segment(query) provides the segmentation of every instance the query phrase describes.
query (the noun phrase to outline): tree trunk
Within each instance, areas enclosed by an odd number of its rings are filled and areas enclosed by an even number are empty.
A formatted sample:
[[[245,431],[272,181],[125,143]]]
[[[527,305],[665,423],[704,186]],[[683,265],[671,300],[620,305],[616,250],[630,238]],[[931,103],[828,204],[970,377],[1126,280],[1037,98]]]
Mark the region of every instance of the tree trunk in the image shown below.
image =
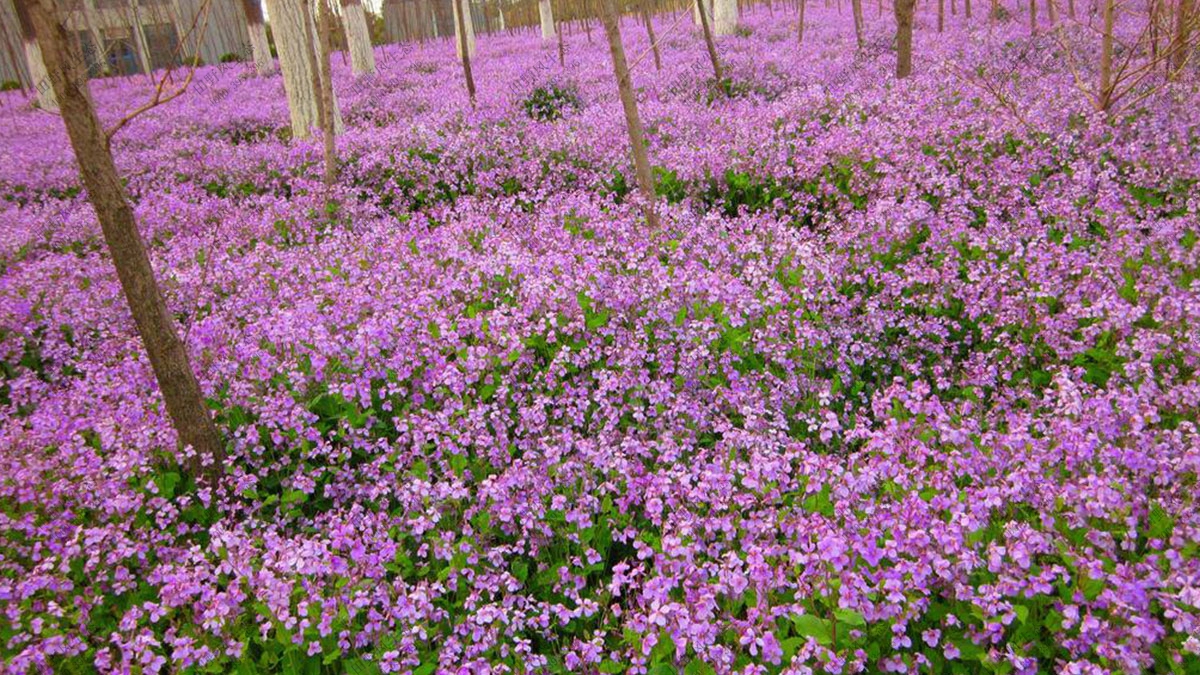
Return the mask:
[[[355,75],[372,74],[376,72],[376,63],[365,12],[360,0],[342,0],[343,18],[353,71]]]
[[[474,106],[476,91],[471,66],[471,57],[474,50],[472,43],[468,41],[468,35],[473,37],[473,33],[468,32],[467,22],[464,16],[466,12],[458,10],[469,7],[468,0],[463,0],[461,7],[458,0],[454,0],[456,27],[456,46],[462,63],[466,85],[470,102]]]
[[[259,0],[242,0],[243,13],[245,17],[250,47],[257,74],[261,76],[269,75],[275,71],[274,59],[271,55],[269,43],[266,32],[262,10]]]
[[[1098,110],[1107,112],[1111,106],[1113,92],[1112,71],[1115,13],[1115,0],[1103,0],[1103,29],[1101,45],[1100,78],[1099,89],[1097,93],[1096,104]]]
[[[864,34],[864,23],[862,5],[862,0],[851,0],[854,23],[855,34],[857,47],[861,49],[865,43]]]
[[[944,30],[945,8],[945,0],[938,0],[937,11],[937,31],[941,34]]]
[[[655,188],[647,154],[646,143],[621,39],[619,24],[619,16],[615,0],[601,0],[601,15],[608,41],[620,98],[623,106],[638,186],[644,203],[644,213],[648,227],[657,230],[659,225],[654,205],[655,195]]]
[[[451,0],[452,16],[454,23],[454,30],[456,54],[462,60],[465,46],[468,61],[476,55],[476,39],[473,22],[470,12],[470,0]],[[474,84],[472,80],[468,86],[473,91]]]
[[[58,110],[58,105],[53,86],[48,74],[38,37],[38,31],[31,18],[27,4],[30,0],[16,0],[14,4],[24,49],[31,84],[37,96],[38,107],[44,110],[53,112]],[[14,68],[18,63],[14,62]]]
[[[558,52],[560,67],[565,67],[565,55],[564,34],[563,27],[560,20],[560,24],[556,27]]]
[[[541,28],[541,35],[544,40],[554,38],[556,33],[554,23],[553,11],[551,3],[551,0],[539,0],[538,5]]]
[[[1194,19],[1192,10],[1193,0],[1179,0],[1177,9],[1175,31],[1172,47],[1172,76],[1177,75],[1185,66],[1191,44],[1191,24]]]
[[[194,477],[207,477],[214,485],[223,474],[225,454],[224,443],[207,410],[185,346],[178,334],[175,323],[159,289],[153,269],[116,168],[106,134],[96,113],[88,87],[83,57],[73,48],[74,38],[56,18],[56,7],[53,0],[30,0],[26,5],[36,34],[40,38],[47,70],[90,202],[93,206],[138,333],[146,350],[169,415],[181,445],[194,453],[186,463]]]
[[[648,39],[650,43],[654,59],[656,71],[661,72],[662,66],[660,49],[656,38],[651,14],[648,8],[648,4],[649,0],[640,0],[641,13],[646,27]]]
[[[966,19],[970,20],[972,17],[972,7],[971,0],[964,0],[964,10]]]
[[[714,71],[714,75],[718,88],[724,86],[724,80],[711,29],[708,17],[708,9],[706,0],[698,0],[696,5],[699,9],[701,24],[707,50]]]
[[[805,12],[806,0],[798,0],[798,27],[797,31],[799,44],[803,44],[804,36]]]
[[[734,34],[737,28],[738,20],[738,9],[737,0],[713,0],[714,32],[717,36],[725,36]]]
[[[1038,31],[1037,18],[1037,0],[1029,0],[1030,29],[1031,35],[1037,35]]]
[[[319,77],[315,55],[316,47],[316,31],[310,7],[305,0],[266,0],[284,83],[284,87],[288,102],[293,138],[310,138],[313,128],[320,126]],[[333,127],[340,133],[342,122],[335,97],[333,105]]]
[[[1055,0],[1046,0],[1047,12],[1048,19],[1051,26],[1057,25],[1058,15]]]
[[[897,78],[907,78],[912,72],[912,51],[913,17],[915,5],[915,0],[894,0],[894,11],[897,28],[897,55],[896,74]]]
[[[331,193],[337,178],[336,134],[333,121],[334,99],[330,61],[333,31],[332,11],[328,3],[333,0],[316,0],[319,20],[319,35],[317,56],[319,61],[317,68],[319,75],[317,84],[320,88],[320,101],[319,118],[323,144],[324,182],[327,196]]]

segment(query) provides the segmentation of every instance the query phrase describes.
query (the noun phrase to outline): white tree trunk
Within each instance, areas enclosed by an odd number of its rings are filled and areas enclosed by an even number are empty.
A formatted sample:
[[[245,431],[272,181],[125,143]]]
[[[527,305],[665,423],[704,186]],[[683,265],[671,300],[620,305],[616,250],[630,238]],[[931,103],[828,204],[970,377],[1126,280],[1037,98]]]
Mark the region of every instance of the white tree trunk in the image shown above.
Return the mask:
[[[694,24],[698,27],[702,25],[700,14],[700,9],[699,2],[702,0],[693,0],[692,5],[692,11]],[[713,21],[714,0],[705,0],[705,7],[709,19]]]
[[[551,0],[539,0],[539,10],[542,39],[550,39],[556,37]]]
[[[48,74],[39,45],[36,40],[24,41],[24,49],[31,82],[37,94],[39,107],[48,111],[58,111],[58,104]]]
[[[256,24],[252,23],[247,25],[252,55],[258,75],[265,76],[272,74],[275,70],[275,64],[271,53],[265,26],[262,22]]]
[[[468,55],[474,59],[476,52],[476,45],[474,28],[472,15],[470,11],[470,0],[451,1],[453,9],[454,17],[456,54],[461,61],[462,55],[462,50],[461,48],[462,40],[458,33],[459,20],[458,22],[459,13],[463,12],[464,23],[466,31],[466,40],[468,47]]]
[[[310,138],[313,129],[319,125],[319,110],[317,85],[319,74],[315,69],[316,30],[310,8],[306,0],[267,0],[267,9],[270,17],[289,107],[291,125],[294,138]],[[340,131],[342,124],[335,96],[334,107],[335,128]]]
[[[711,16],[713,19],[715,34],[719,36],[730,35],[734,33],[737,27],[738,19],[738,4],[737,0],[713,0],[713,13]]]
[[[376,65],[365,12],[360,0],[343,0],[343,15],[353,70],[356,75],[372,74],[376,72]]]

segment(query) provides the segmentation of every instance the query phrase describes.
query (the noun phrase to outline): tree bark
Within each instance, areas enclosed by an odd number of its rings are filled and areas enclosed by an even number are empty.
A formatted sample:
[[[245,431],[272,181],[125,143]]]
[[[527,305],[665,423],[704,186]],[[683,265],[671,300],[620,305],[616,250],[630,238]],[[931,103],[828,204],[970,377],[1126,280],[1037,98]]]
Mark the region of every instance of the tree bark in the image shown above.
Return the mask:
[[[713,23],[714,33],[718,36],[725,36],[734,34],[737,28],[738,22],[738,9],[737,0],[713,0],[712,4],[713,10]]]
[[[1173,38],[1172,53],[1172,76],[1176,75],[1185,67],[1190,47],[1192,23],[1194,19],[1193,14],[1193,0],[1179,0],[1176,15],[1175,33]]]
[[[38,30],[32,20],[27,4],[28,0],[15,0],[14,4],[20,33],[22,38],[24,50],[32,88],[36,92],[38,107],[44,110],[53,112],[59,109],[55,93],[46,67],[38,37]],[[18,65],[14,62],[14,68]]]
[[[332,12],[328,3],[333,0],[316,0],[319,20],[318,79],[320,90],[320,107],[319,111],[323,145],[324,183],[327,196],[331,193],[337,178],[336,134],[333,121],[334,99],[330,60],[332,49],[332,37],[333,31]]]
[[[637,182],[644,204],[644,214],[649,227],[656,230],[659,226],[657,214],[654,207],[655,193],[654,182],[649,163],[644,132],[641,121],[620,34],[619,16],[615,0],[601,0],[601,15],[608,41],[619,94],[623,107],[631,148]]]
[[[376,72],[376,63],[365,12],[360,0],[342,0],[342,11],[345,28],[348,49],[350,53],[352,68],[355,75],[361,75],[372,74]]]
[[[897,53],[896,76],[900,79],[908,77],[912,70],[912,51],[913,17],[915,5],[915,0],[894,0],[894,11],[897,27]]]
[[[98,220],[138,333],[145,348],[171,420],[181,445],[194,453],[186,463],[194,476],[207,478],[215,484],[223,474],[225,454],[224,443],[207,410],[185,346],[178,334],[175,323],[159,289],[152,266],[116,168],[107,137],[93,105],[81,56],[73,47],[73,37],[57,19],[54,0],[22,0],[26,5],[36,33],[41,39],[46,67],[80,171],[82,180]]]
[[[469,0],[464,0],[460,9],[459,0],[454,0],[456,25],[456,45],[462,63],[466,85],[470,102],[473,106],[475,102],[476,91],[471,66],[472,45],[468,41],[468,32],[464,16],[465,12],[458,10],[466,7]]]
[[[553,9],[551,4],[551,0],[539,0],[538,5],[539,14],[541,29],[541,34],[544,41],[555,37],[556,33],[554,23]]]
[[[454,23],[454,30],[456,54],[462,60],[465,48],[468,60],[476,55],[476,39],[473,22],[470,12],[470,0],[451,0],[452,16]],[[473,90],[474,84],[472,80],[469,87]]]
[[[1037,35],[1038,31],[1037,16],[1037,0],[1029,0],[1030,28],[1031,35]]]
[[[1115,13],[1115,0],[1103,0],[1103,30],[1101,42],[1100,82],[1096,102],[1098,110],[1107,112],[1111,106],[1113,92],[1112,71]]]
[[[945,0],[938,0],[937,11],[937,30],[940,34],[944,31],[945,9]]]
[[[865,43],[864,34],[864,22],[862,6],[862,0],[851,0],[854,23],[856,42],[858,48],[861,49]]]
[[[721,67],[708,17],[708,10],[706,6],[706,0],[698,0],[696,5],[699,9],[700,21],[710,61],[714,71],[714,76],[718,87],[724,86],[724,79]]]
[[[661,72],[662,66],[660,49],[655,35],[652,17],[648,7],[648,0],[641,0],[639,1],[642,16],[646,27],[648,39],[650,43],[654,60],[656,71]]]
[[[798,39],[798,44],[803,44],[805,23],[805,12],[806,0],[798,0],[798,27],[797,31]]]
[[[263,76],[272,74],[275,69],[274,59],[271,55],[269,43],[266,32],[262,8],[258,0],[242,0],[243,13],[245,17],[252,58],[258,75]]]
[[[317,37],[311,9],[306,0],[266,0],[288,101],[293,138],[310,138],[313,129],[320,126],[320,75],[315,55]],[[332,106],[334,129],[340,134],[342,125],[336,97]]]

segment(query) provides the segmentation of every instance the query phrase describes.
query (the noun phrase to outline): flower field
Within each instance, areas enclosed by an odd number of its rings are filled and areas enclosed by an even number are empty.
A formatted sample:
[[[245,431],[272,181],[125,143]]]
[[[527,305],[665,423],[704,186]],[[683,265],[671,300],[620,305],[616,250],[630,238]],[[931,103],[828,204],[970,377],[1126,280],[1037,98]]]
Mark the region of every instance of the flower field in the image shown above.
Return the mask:
[[[333,77],[347,131],[338,140],[341,176],[331,200],[323,188],[320,141],[292,141],[281,81],[236,64],[200,68],[189,93],[133,121],[112,146],[158,277],[230,456],[223,486],[201,485],[188,473],[58,117],[33,109],[17,91],[0,97],[0,667],[15,673],[649,673],[1200,673],[1200,430],[1200,92],[1194,72],[1104,119],[1080,93],[1052,33],[1031,37],[1022,21],[958,20],[941,34],[920,7],[914,76],[894,80],[891,15],[866,2],[866,45],[856,53],[849,9],[811,3],[803,45],[797,45],[794,7],[757,5],[719,45],[729,81],[718,88],[690,16],[659,15],[663,68],[655,71],[642,27],[629,18],[623,28],[657,184],[661,229],[647,228],[634,182],[624,121],[602,31],[567,35],[564,56],[533,32],[481,36],[474,67],[479,102],[470,107],[451,42],[378,47],[379,74],[359,79],[336,57]],[[99,116],[113,121],[146,97],[153,85],[135,77],[92,81]]]

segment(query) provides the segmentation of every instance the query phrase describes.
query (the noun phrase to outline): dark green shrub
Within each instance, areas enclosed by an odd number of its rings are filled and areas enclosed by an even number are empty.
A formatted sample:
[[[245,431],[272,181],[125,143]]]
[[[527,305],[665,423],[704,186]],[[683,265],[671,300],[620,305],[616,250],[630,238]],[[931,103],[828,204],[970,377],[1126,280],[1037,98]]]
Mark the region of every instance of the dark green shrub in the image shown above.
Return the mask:
[[[522,103],[524,110],[530,118],[540,121],[552,121],[562,118],[569,109],[578,109],[580,105],[579,97],[572,88],[551,84],[534,90]]]

